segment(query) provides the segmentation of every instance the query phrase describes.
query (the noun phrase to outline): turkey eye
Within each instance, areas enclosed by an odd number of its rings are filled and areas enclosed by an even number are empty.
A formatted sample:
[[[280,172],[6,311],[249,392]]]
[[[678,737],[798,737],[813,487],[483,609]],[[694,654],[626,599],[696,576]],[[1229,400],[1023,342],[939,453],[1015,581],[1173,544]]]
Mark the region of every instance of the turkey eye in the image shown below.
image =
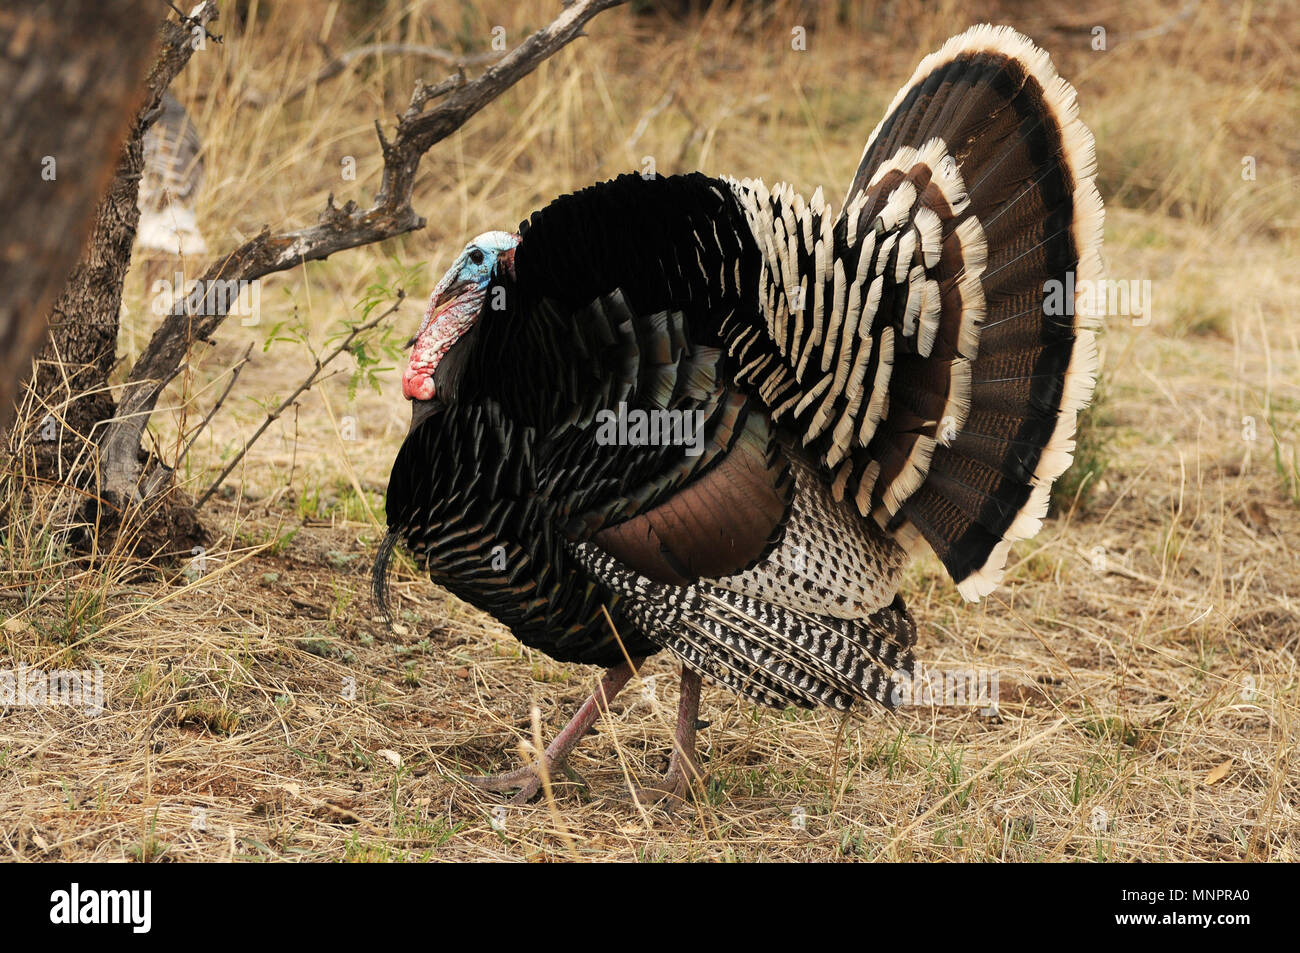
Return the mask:
[[[470,250],[468,257],[470,261],[475,265],[479,265],[483,263],[484,259],[484,254],[479,248],[474,248]]]

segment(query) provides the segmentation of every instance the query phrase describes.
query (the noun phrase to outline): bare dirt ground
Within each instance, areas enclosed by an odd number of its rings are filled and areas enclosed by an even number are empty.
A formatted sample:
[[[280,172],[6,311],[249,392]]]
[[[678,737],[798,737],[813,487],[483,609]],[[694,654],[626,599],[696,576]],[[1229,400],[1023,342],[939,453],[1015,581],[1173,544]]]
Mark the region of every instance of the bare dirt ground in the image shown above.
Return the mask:
[[[780,3],[724,4],[685,17],[621,7],[427,157],[415,207],[430,220],[426,231],[266,281],[257,324],[230,322],[169,392],[152,430],[166,456],[203,417],[249,342],[255,357],[177,475],[197,497],[272,407],[295,387],[370,285],[401,283],[412,297],[395,316],[394,337],[409,336],[435,277],[468,236],[514,224],[555,195],[632,168],[761,176],[834,195],[848,182],[868,132],[922,55],[975,21],[1010,22],[1049,49],[1098,138],[1108,276],[1150,286],[1146,312],[1105,319],[1102,396],[1084,424],[1088,478],[1035,539],[1014,550],[1005,586],[980,605],[964,604],[933,559],[912,566],[904,593],[920,627],[924,666],[998,674],[997,708],[910,706],[893,715],[762,711],[705,686],[707,790],[672,813],[637,806],[627,790],[666,769],[676,702],[674,668],[666,657],[651,660],[573,760],[584,782],[521,809],[470,788],[461,775],[515,766],[566,719],[599,675],[526,651],[499,625],[399,564],[394,580],[397,624],[387,627],[368,598],[368,570],[381,533],[383,488],[409,414],[392,370],[350,394],[347,373],[310,392],[272,427],[201,512],[209,543],[166,570],[143,568],[120,553],[88,566],[43,529],[65,497],[27,479],[21,453],[3,478],[9,526],[0,549],[0,670],[101,670],[104,709],[0,706],[0,857],[14,861],[115,860],[1263,860],[1300,860],[1300,552],[1300,317],[1296,310],[1300,28],[1282,4],[1104,4],[1085,13],[1039,4],[846,5],[843,17]],[[330,190],[341,200],[370,196],[380,167],[372,123],[401,109],[415,78],[441,79],[445,66],[399,59],[368,62],[280,109],[275,100],[317,73],[327,54],[377,39],[483,51],[500,25],[511,43],[551,17],[555,2],[300,2],[257,7],[221,47],[197,56],[175,87],[207,141],[208,178],[199,212],[214,250],[263,225],[312,221]],[[121,348],[128,367],[157,323],[142,266],[129,283]],[[808,50],[791,50],[792,28],[805,23]],[[310,344],[282,339],[297,322]]]

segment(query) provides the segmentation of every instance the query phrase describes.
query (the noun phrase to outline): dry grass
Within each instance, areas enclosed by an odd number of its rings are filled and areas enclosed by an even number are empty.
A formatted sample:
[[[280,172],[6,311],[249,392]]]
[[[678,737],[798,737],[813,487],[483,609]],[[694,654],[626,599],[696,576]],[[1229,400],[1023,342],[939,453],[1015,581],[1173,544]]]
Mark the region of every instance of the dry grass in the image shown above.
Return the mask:
[[[381,395],[332,379],[272,428],[202,515],[211,535],[202,574],[141,569],[119,552],[91,567],[66,557],[45,525],[66,509],[67,490],[26,481],[21,456],[3,485],[11,522],[2,547],[0,668],[102,668],[107,708],[96,716],[61,707],[0,709],[0,856],[13,860],[801,859],[1022,860],[1300,859],[1300,673],[1300,494],[1293,456],[1300,432],[1300,319],[1295,310],[1299,29],[1281,4],[1204,3],[1161,35],[1123,42],[1183,7],[1105,4],[1084,16],[1035,4],[899,3],[814,25],[805,54],[789,50],[796,4],[725,4],[686,20],[619,9],[427,158],[415,207],[430,219],[426,231],[265,282],[260,325],[228,324],[171,390],[153,429],[167,455],[222,389],[225,369],[295,314],[318,344],[335,331],[391,260],[423,268],[407,289],[416,301],[467,236],[514,223],[557,194],[654,160],[658,170],[751,174],[834,191],[848,182],[867,132],[921,55],[973,21],[1010,21],[1049,47],[1099,139],[1110,276],[1152,281],[1156,305],[1149,324],[1107,319],[1104,401],[1089,419],[1089,443],[1105,466],[1034,540],[1016,549],[1007,585],[981,606],[964,605],[932,561],[915,565],[906,590],[927,666],[998,671],[1000,711],[910,707],[894,717],[760,711],[706,687],[702,741],[711,779],[704,797],[673,815],[639,811],[624,792],[666,767],[675,701],[669,660],[653,659],[574,761],[588,788],[502,815],[459,775],[514,764],[534,735],[531,708],[551,733],[594,682],[596,673],[529,653],[493,622],[405,570],[395,580],[400,622],[392,633],[374,619],[365,584],[388,470],[408,416],[390,372]],[[332,190],[340,200],[372,194],[379,166],[371,121],[399,110],[415,78],[443,72],[405,61],[382,62],[332,81],[283,111],[273,101],[321,67],[320,38],[339,50],[373,37],[482,50],[499,23],[512,43],[549,16],[554,2],[297,2],[258,9],[245,35],[199,56],[177,84],[208,144],[208,179],[200,215],[215,249],[268,223],[309,222]],[[200,491],[262,418],[310,369],[307,347],[282,343],[257,356],[179,474]],[[156,325],[141,267],[130,282],[122,346],[129,364]],[[1106,24],[1110,50],[1092,51],[1090,27]],[[372,10],[374,30],[360,31],[349,10]],[[415,325],[415,302],[398,314],[399,334]],[[356,181],[339,177],[347,155],[357,158]],[[1257,179],[1242,180],[1242,156],[1254,156]]]

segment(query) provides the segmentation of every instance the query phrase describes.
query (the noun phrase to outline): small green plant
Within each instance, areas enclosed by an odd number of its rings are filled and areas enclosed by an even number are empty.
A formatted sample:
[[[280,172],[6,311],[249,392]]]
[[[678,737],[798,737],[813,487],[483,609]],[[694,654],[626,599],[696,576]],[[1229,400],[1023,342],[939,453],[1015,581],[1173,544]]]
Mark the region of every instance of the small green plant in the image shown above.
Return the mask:
[[[142,863],[156,862],[162,859],[169,848],[156,836],[158,813],[156,808],[139,843],[128,846],[126,854],[136,861]]]
[[[303,651],[322,658],[339,658],[343,652],[328,638],[314,635],[310,637],[298,640],[297,647]]]
[[[1300,452],[1295,444],[1286,448],[1279,436],[1279,430],[1274,415],[1270,413],[1268,419],[1270,435],[1273,446],[1273,460],[1275,469],[1281,481],[1283,490],[1289,501],[1295,505],[1300,506]]]
[[[305,487],[299,492],[296,503],[296,512],[299,519],[304,520],[316,519],[320,518],[322,512],[321,493],[319,483],[309,488]]]
[[[944,781],[950,800],[950,805],[955,812],[959,812],[965,809],[970,794],[971,782],[962,782],[964,752],[960,749],[943,753],[946,764],[946,769],[944,773]]]
[[[381,325],[355,338],[348,347],[356,366],[348,385],[348,399],[355,400],[358,389],[363,384],[378,393],[382,393],[380,376],[402,362],[405,345],[405,338],[391,325]],[[368,322],[376,307],[403,298],[407,289],[418,288],[424,275],[423,265],[404,266],[396,257],[391,257],[388,266],[379,267],[375,281],[366,288],[357,306],[361,314],[357,322],[344,322],[344,326],[328,338],[326,344],[332,344],[343,339],[359,325]]]
[[[1077,504],[1079,511],[1085,513],[1090,510],[1096,490],[1109,465],[1111,455],[1109,445],[1113,428],[1110,412],[1106,399],[1104,378],[1098,382],[1091,405],[1079,413],[1075,438],[1076,445],[1072,464],[1051,487],[1051,508],[1055,513],[1067,512]]]

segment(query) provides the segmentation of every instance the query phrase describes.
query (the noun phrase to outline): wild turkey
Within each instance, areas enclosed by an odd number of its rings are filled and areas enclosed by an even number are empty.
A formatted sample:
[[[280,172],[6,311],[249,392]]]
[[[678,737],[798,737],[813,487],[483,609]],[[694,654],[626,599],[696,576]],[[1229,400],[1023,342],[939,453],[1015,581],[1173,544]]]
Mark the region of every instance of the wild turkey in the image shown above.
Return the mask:
[[[201,154],[202,144],[196,128],[181,103],[169,92],[164,92],[159,115],[143,136],[144,167],[139,190],[138,205],[141,212],[136,241],[140,248],[173,256],[191,257],[206,255],[206,244],[199,229],[193,205],[202,183],[204,166]]]
[[[897,590],[908,554],[928,545],[968,600],[979,600],[999,583],[1011,544],[1037,532],[1051,485],[1071,462],[1076,415],[1093,390],[1098,353],[1088,318],[1049,301],[1098,277],[1102,219],[1092,136],[1076,115],[1075,95],[1039,48],[1010,28],[984,25],[952,39],[922,62],[873,132],[838,216],[817,191],[810,199],[754,180],[626,175],[557,199],[513,232],[491,231],[471,241],[435,288],[402,380],[414,417],[393,468],[387,496],[388,533],[376,563],[376,593],[386,605],[386,563],[400,540],[439,585],[499,619],[524,643],[559,660],[607,666],[605,680],[547,751],[548,765],[558,766],[644,656],[666,648],[683,662],[676,747],[663,791],[680,795],[700,772],[693,753],[701,675],[763,705],[849,708],[863,700],[889,709],[898,679],[912,671],[916,627]],[[527,769],[478,781],[486,788],[536,794],[539,778]]]

